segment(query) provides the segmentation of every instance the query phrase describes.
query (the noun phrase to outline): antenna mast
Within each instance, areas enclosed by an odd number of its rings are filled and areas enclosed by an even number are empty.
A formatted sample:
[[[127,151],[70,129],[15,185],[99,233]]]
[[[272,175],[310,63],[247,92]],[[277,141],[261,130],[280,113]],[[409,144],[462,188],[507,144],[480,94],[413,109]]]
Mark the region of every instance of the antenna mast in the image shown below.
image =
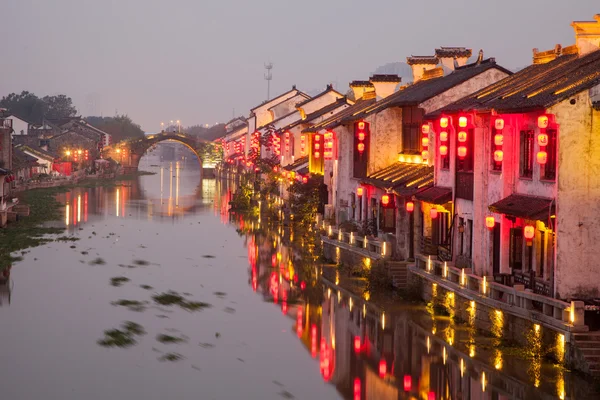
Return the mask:
[[[271,99],[270,98],[270,83],[272,79],[272,75],[273,63],[269,62],[264,64],[264,67],[266,71],[264,75],[264,78],[267,82],[267,100]]]

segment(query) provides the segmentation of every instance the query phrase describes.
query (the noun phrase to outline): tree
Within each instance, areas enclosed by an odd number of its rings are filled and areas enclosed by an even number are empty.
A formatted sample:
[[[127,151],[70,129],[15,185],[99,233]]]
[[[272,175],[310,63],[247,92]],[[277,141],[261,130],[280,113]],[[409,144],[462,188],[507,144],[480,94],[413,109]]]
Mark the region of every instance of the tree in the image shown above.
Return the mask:
[[[97,128],[105,132],[109,133],[112,137],[114,143],[127,139],[134,138],[139,138],[144,136],[144,132],[139,125],[135,123],[126,115],[120,115],[115,117],[106,117],[90,116],[85,118],[88,123]]]
[[[188,127],[184,129],[185,133],[192,135],[205,140],[212,141],[226,134],[224,124],[217,124],[208,128],[201,125],[196,125]]]
[[[47,96],[41,99],[33,93],[23,90],[20,94],[12,93],[0,99],[0,107],[7,109],[9,113],[32,123],[41,124],[44,119],[56,119],[74,116],[77,114],[77,109],[73,106],[71,98],[65,95]]]

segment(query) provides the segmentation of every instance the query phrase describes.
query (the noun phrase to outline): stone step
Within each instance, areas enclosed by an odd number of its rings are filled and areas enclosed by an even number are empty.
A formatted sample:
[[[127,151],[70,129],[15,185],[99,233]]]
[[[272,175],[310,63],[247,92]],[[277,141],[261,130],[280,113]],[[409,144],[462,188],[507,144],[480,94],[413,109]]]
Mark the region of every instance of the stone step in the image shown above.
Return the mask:
[[[580,348],[592,348],[596,349],[600,348],[600,342],[596,341],[581,341],[577,340],[576,342],[575,340],[576,345]]]
[[[594,331],[592,332],[574,333],[573,336],[576,341],[583,340],[596,340],[600,341],[600,331]]]
[[[600,358],[600,347],[595,347],[597,348],[592,347],[588,348],[589,347],[579,347],[579,350],[583,353],[586,358],[589,356],[599,356]]]

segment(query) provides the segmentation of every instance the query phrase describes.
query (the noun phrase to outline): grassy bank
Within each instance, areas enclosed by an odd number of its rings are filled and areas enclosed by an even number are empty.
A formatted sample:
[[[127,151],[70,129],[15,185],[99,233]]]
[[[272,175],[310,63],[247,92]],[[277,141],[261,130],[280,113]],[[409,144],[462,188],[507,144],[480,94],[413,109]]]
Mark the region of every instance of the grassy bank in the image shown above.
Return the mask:
[[[44,222],[56,220],[60,220],[62,216],[61,211],[62,206],[55,198],[57,194],[66,192],[70,189],[63,187],[36,189],[18,194],[20,201],[30,206],[30,216],[20,218],[18,222],[8,224],[7,228],[0,230],[0,270],[5,268],[15,261],[11,253],[44,244],[55,240],[44,236],[48,235],[62,233],[65,228],[59,228],[45,227],[41,226]]]

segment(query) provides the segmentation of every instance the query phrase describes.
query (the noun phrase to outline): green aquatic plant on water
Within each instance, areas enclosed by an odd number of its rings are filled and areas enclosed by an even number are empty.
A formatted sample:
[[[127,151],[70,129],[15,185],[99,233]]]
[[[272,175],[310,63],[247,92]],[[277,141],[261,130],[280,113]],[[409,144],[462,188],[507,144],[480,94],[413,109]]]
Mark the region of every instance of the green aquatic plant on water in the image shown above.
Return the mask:
[[[132,346],[137,343],[136,337],[145,335],[146,333],[142,326],[132,321],[127,321],[121,325],[121,329],[113,329],[104,331],[105,338],[97,340],[97,342],[100,346],[107,347],[119,347],[124,348]]]

